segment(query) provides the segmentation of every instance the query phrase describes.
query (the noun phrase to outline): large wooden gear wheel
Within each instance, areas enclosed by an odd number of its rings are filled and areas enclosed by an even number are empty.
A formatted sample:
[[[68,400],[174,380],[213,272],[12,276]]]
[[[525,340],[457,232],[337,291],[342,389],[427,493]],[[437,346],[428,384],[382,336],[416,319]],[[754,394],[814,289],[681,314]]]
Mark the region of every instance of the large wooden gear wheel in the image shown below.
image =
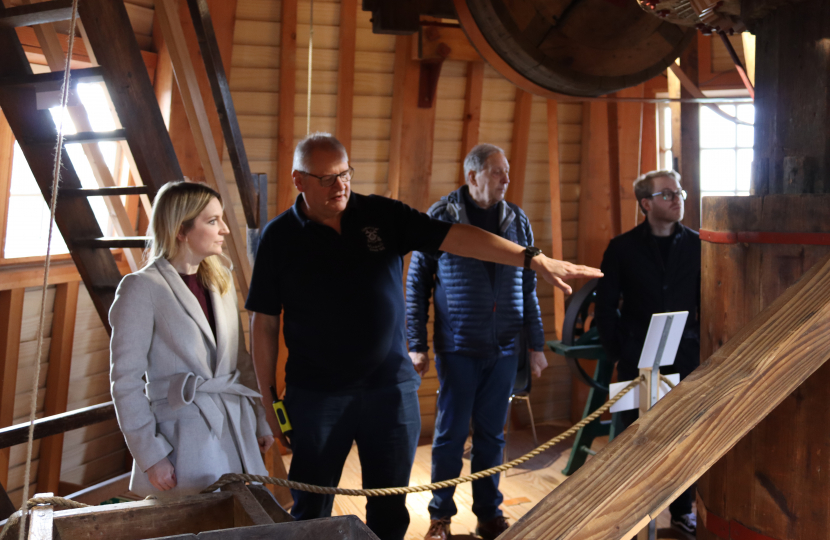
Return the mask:
[[[665,70],[680,54],[693,37],[695,29],[675,25],[647,13],[633,0],[453,0],[461,25],[472,43],[484,59],[509,80],[526,91],[547,97],[555,97],[559,94],[591,97],[607,94],[645,82]]]

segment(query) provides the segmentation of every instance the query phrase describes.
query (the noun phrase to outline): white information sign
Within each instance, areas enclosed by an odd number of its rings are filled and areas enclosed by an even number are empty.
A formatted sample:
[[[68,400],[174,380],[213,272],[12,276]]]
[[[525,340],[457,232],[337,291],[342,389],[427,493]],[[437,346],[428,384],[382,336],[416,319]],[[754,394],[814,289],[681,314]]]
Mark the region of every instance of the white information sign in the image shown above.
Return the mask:
[[[668,366],[673,364],[685,326],[688,315],[688,311],[653,314],[638,365],[640,369],[649,369],[654,366],[658,353],[660,353],[659,366]],[[669,325],[668,332],[664,332],[668,323]]]

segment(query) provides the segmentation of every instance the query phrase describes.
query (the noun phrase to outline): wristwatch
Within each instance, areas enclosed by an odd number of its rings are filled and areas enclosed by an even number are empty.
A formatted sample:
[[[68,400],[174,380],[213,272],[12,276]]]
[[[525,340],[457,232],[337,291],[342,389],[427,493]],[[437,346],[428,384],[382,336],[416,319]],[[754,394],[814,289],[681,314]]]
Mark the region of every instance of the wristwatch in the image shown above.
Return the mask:
[[[524,268],[530,270],[531,261],[535,257],[542,254],[542,250],[536,247],[532,246],[527,246],[524,252]]]

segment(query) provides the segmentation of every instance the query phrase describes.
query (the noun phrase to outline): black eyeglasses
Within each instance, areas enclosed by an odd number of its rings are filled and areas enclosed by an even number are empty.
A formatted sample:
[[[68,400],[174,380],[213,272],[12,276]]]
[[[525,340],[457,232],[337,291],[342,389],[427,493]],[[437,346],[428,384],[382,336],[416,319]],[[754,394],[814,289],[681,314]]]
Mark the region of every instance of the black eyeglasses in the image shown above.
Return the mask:
[[[339,177],[344,183],[349,183],[354,176],[354,168],[351,167],[347,170],[337,174],[319,176],[303,171],[299,171],[301,174],[317,178],[320,182],[321,187],[329,187],[333,185]]]
[[[649,197],[654,197],[661,196],[663,201],[674,201],[678,197],[683,201],[685,201],[687,197],[687,194],[685,190],[678,190],[676,191],[667,189],[660,192],[652,193]]]

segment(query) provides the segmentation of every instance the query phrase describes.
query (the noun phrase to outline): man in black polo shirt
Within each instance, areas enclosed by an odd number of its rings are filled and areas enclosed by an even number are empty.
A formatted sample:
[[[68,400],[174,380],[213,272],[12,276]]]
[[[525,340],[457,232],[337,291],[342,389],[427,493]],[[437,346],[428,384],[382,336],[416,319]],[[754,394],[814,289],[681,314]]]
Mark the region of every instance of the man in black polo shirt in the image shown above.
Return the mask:
[[[280,315],[284,311],[284,335],[287,348],[285,405],[293,427],[290,479],[320,486],[336,486],[353,442],[358,444],[364,488],[407,486],[421,425],[417,393],[420,381],[408,356],[405,338],[405,306],[403,292],[403,256],[413,250],[432,252],[440,250],[508,265],[529,267],[550,282],[570,292],[563,279],[600,276],[599,270],[558,261],[476,228],[438,221],[395,200],[352,193],[349,186],[354,173],[343,145],[331,135],[317,133],[301,141],[295,150],[292,178],[300,194],[293,207],[266,225],[259,246],[246,308],[252,312],[252,349],[259,385],[273,431],[283,439],[270,406],[269,387],[275,383]],[[403,538],[409,522],[404,496],[368,498],[365,522],[382,540]],[[297,520],[330,516],[334,497],[292,490],[294,501],[291,513]]]
[[[605,275],[597,284],[596,321],[603,345],[610,358],[617,361],[618,380],[633,380],[639,375],[638,364],[652,314],[687,310],[689,314],[673,367],[661,368],[662,373],[679,373],[681,380],[699,366],[700,356],[699,326],[701,247],[698,233],[681,224],[684,212],[685,191],[681,190],[679,173],[669,170],[646,173],[634,182],[634,191],[646,218],[641,224],[611,241],[604,255],[601,269]],[[693,486],[669,505],[673,526],[688,533],[695,534],[696,518],[692,512]],[[638,419],[638,410],[618,412],[618,428],[624,429]],[[616,314],[622,297],[621,315]]]

